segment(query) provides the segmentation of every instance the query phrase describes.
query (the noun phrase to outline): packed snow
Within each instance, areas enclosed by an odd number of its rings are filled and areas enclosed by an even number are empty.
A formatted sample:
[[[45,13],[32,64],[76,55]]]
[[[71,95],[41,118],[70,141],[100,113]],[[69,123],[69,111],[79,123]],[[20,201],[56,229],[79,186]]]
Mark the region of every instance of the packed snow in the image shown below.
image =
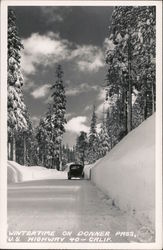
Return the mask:
[[[8,241],[15,241],[16,237],[12,237],[14,232],[20,232],[20,241],[30,243],[39,242],[40,238],[39,231],[53,233],[54,237],[48,237],[49,242],[55,243],[58,237],[63,238],[63,242],[74,242],[69,239],[78,237],[80,242],[98,243],[123,242],[141,242],[154,241],[154,234],[150,231],[150,237],[144,238],[139,238],[139,230],[143,227],[134,217],[114,206],[111,199],[102,193],[97,187],[87,180],[54,180],[39,180],[10,184],[8,188]],[[91,237],[91,233],[101,233],[109,232],[109,237],[101,237],[99,242],[96,237]],[[72,232],[71,237],[67,236],[63,236],[63,231],[67,231]],[[36,237],[28,237],[30,232],[35,232]],[[120,232],[130,232],[130,235],[120,235]],[[41,237],[42,243],[47,241],[47,237]],[[85,241],[81,241],[84,237]]]
[[[67,172],[65,171],[58,171],[55,169],[48,169],[44,167],[34,166],[31,167],[23,166],[13,161],[8,161],[8,183],[12,183],[19,182],[35,180],[48,179],[67,179]]]
[[[146,220],[146,223],[152,223],[154,228],[155,206],[155,114],[145,121],[138,127],[132,131],[119,143],[103,158],[92,167],[91,168],[91,178],[94,183],[107,195],[114,200],[115,205],[124,210],[129,212],[141,220]]]
[[[85,165],[84,168],[84,173],[85,179],[91,179],[91,169],[97,165],[97,164],[100,160],[100,159],[95,162],[96,163]]]

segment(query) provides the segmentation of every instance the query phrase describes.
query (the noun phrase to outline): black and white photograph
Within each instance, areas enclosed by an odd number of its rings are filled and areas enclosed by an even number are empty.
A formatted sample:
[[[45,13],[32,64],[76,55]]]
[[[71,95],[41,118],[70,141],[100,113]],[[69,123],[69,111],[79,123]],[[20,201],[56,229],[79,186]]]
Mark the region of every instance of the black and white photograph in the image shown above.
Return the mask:
[[[1,230],[1,248],[14,249],[132,249],[161,249],[162,240],[161,209],[161,191],[162,117],[161,102],[162,98],[161,43],[162,21],[161,11],[162,1],[152,1],[97,1],[2,1],[1,10],[2,43],[1,68],[1,186],[1,216],[4,226]]]

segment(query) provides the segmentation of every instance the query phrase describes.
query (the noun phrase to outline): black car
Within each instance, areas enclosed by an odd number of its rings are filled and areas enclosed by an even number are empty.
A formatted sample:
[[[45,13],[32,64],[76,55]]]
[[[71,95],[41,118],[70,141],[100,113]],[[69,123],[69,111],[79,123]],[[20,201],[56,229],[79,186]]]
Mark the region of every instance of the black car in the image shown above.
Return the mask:
[[[84,166],[80,164],[76,164],[74,163],[70,165],[69,168],[68,175],[68,179],[72,179],[70,178],[74,177],[84,178]]]

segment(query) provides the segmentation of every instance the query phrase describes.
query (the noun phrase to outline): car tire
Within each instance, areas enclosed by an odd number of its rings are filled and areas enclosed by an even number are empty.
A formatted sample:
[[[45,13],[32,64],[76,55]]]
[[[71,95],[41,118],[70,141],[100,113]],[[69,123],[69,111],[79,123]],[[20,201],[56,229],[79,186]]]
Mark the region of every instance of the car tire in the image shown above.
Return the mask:
[[[68,178],[70,181],[71,177],[68,173]]]

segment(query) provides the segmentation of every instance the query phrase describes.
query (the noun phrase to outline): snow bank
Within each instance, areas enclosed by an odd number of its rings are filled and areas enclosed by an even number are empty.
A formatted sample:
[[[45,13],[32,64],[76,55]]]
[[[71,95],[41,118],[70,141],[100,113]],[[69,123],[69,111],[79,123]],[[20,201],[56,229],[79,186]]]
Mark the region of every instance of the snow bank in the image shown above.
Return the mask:
[[[67,173],[65,172],[58,171],[55,169],[48,169],[44,167],[36,166],[29,167],[25,166],[23,166],[13,161],[8,161],[8,183],[20,182],[33,180],[48,179],[67,179]]]
[[[155,114],[145,121],[137,128],[131,132],[103,158],[92,168],[91,173],[91,178],[94,183],[106,194],[111,197],[115,204],[120,208],[124,210],[129,211],[140,219],[144,218],[148,221],[154,225],[155,197]]]
[[[89,164],[91,165],[85,165],[84,168],[84,175],[85,179],[90,179],[91,177],[91,170],[93,166],[94,168],[94,164]]]
[[[98,160],[95,162],[95,163],[87,165],[84,166],[84,173],[85,179],[91,179],[91,170],[96,164],[97,166],[97,163],[102,159]]]

